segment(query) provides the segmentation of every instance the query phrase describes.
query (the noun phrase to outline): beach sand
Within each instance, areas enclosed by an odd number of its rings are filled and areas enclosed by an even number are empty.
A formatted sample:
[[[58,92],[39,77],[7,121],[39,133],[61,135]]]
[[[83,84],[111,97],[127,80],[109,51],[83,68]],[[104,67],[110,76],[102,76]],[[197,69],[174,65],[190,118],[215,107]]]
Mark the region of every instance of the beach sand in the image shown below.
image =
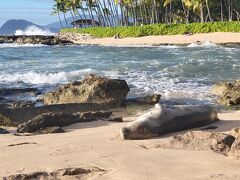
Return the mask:
[[[72,167],[84,167],[95,166],[107,171],[100,175],[89,175],[86,179],[101,179],[106,180],[111,179],[126,179],[131,180],[144,179],[185,180],[187,179],[192,180],[199,179],[233,180],[240,179],[240,160],[235,160],[221,154],[215,153],[212,151],[193,151],[153,148],[146,148],[150,144],[157,144],[161,138],[150,139],[146,140],[134,140],[124,141],[120,139],[119,132],[120,128],[137,117],[133,116],[129,117],[125,117],[123,123],[99,121],[75,124],[64,128],[69,132],[61,134],[54,134],[31,136],[13,136],[12,134],[4,135],[0,135],[0,177],[14,174],[35,172],[36,171],[45,171],[50,172],[57,169]],[[240,112],[234,112],[232,113],[225,113],[219,114],[221,121],[214,123],[219,128],[209,131],[228,131],[235,127],[240,127]],[[20,143],[30,143],[28,144],[9,146]],[[165,138],[172,135],[168,135],[163,138]],[[10,128],[13,133],[14,129]],[[177,133],[182,134],[183,132]]]
[[[210,42],[218,44],[236,44],[240,43],[240,33],[218,32],[214,32],[216,33],[206,33],[190,35],[175,35],[153,36],[148,36],[133,38],[124,38],[120,39],[108,38],[96,38],[90,39],[88,38],[84,39],[80,38],[72,39],[74,43],[79,44],[93,45],[114,46],[149,46],[156,45],[154,46],[163,45],[186,45],[200,41],[201,42]]]

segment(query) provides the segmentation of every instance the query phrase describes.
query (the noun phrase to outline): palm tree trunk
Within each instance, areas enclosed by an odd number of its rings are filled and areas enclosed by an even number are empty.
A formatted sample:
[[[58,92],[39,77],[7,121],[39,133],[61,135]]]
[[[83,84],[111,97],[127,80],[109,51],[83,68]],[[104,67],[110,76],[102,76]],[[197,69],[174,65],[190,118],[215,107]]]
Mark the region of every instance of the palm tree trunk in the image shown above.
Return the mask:
[[[210,9],[208,4],[208,0],[205,0],[207,10],[209,19],[212,23],[213,19],[211,18]]]
[[[223,22],[224,21],[223,8],[223,0],[221,0],[221,5],[220,3],[221,9],[221,21]]]
[[[61,28],[62,30],[63,28],[63,27],[60,16],[59,11],[57,11],[58,18]]]

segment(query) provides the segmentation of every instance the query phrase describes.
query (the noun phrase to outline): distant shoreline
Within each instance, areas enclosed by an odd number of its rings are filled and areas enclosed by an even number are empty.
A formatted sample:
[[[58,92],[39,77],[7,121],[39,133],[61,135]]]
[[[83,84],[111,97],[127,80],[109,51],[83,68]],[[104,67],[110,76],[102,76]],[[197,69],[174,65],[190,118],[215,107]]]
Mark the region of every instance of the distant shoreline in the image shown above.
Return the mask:
[[[109,38],[93,38],[87,35],[85,36],[80,34],[74,33],[61,33],[58,35],[60,39],[62,39],[70,41],[74,43],[74,44],[85,45],[90,45],[113,46],[160,46],[169,45],[186,46],[194,43],[200,45],[206,43],[211,43],[221,45],[231,46],[240,45],[240,33],[224,32],[216,32],[214,33],[207,33],[188,35],[173,35],[153,36],[133,37],[121,38],[117,39],[113,37]]]

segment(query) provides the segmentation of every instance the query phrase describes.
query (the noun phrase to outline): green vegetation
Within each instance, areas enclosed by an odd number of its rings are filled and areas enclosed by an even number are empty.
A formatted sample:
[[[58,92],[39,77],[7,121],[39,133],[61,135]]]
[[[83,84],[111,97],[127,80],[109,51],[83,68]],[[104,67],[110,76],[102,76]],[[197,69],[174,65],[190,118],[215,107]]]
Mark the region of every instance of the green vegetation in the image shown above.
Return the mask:
[[[71,16],[73,20],[72,25],[77,28],[83,28],[87,26],[91,26],[95,27],[98,26],[102,27],[131,26],[135,26],[157,24],[184,24],[202,22],[200,23],[209,22],[225,22],[240,21],[240,0],[54,0],[53,10],[52,14],[57,15],[62,27],[66,27],[70,26],[66,20],[66,16]],[[136,34],[141,33],[138,28]],[[89,20],[87,25],[84,20]],[[60,20],[64,18],[65,22]],[[156,27],[159,28],[159,25],[152,27]],[[131,30],[135,30],[132,27]],[[145,28],[139,28],[142,30]]]
[[[62,29],[61,32],[71,32],[85,34],[85,33],[93,35],[95,37],[101,38],[106,37],[113,37],[114,35],[118,35],[121,37],[137,37],[153,35],[172,35],[190,33],[200,33],[221,32],[240,32],[240,22],[213,22],[211,23],[201,23],[179,24],[174,24],[170,25],[162,24],[157,24],[141,26],[118,27],[99,27],[76,29],[74,28]]]

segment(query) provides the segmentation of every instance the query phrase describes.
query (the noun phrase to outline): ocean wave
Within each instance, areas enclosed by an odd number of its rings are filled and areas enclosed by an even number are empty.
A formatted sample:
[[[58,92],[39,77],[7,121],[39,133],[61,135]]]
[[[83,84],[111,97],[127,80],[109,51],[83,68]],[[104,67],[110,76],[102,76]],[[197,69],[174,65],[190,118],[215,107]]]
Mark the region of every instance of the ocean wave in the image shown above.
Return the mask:
[[[186,47],[211,47],[215,46],[213,47],[218,46],[216,44],[209,41],[204,41],[206,42],[200,42],[200,44],[196,43],[192,43]]]
[[[49,35],[53,35],[56,33],[53,33],[49,30],[45,29],[41,29],[38,27],[34,25],[30,26],[28,26],[24,31],[22,30],[16,30],[15,34],[16,36],[21,35],[28,35],[26,36],[35,35],[45,35],[45,36]]]
[[[68,81],[78,80],[82,79],[83,76],[87,74],[93,73],[96,72],[92,69],[88,68],[86,69],[68,72],[48,73],[39,73],[32,71],[26,73],[6,74],[0,74],[0,83],[5,83],[3,84],[10,83],[23,83],[35,85],[46,84],[60,84],[70,82]]]
[[[10,43],[3,43],[5,44],[0,44],[0,48],[12,48],[27,47],[43,47],[48,45],[38,44],[28,44],[30,43],[24,44]]]

